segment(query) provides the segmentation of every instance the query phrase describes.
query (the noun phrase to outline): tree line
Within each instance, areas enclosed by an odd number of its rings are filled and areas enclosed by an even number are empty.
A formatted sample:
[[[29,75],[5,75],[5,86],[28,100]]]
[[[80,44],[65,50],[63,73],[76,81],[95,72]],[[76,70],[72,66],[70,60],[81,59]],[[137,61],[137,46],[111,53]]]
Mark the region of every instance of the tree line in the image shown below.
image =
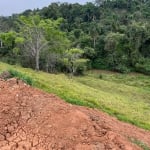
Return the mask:
[[[37,70],[43,70],[49,72],[62,71],[69,72],[74,74],[83,73],[85,69],[90,68],[115,70],[122,73],[126,72],[135,71],[150,74],[150,0],[97,0],[93,3],[86,3],[85,5],[64,3],[53,3],[48,6],[41,9],[27,10],[20,14],[15,14],[9,17],[0,17],[0,48],[0,56],[1,60],[14,64],[14,63],[18,63],[25,67],[35,68]]]

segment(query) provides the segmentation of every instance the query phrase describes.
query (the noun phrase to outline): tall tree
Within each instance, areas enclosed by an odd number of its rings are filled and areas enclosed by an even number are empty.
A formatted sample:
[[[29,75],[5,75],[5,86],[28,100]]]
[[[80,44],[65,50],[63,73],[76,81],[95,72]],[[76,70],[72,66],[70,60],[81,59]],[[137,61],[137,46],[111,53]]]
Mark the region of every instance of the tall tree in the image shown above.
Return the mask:
[[[45,51],[51,49],[52,46],[54,51],[56,48],[61,47],[64,43],[62,42],[66,39],[62,40],[64,36],[63,32],[60,31],[58,25],[59,27],[60,21],[61,19],[54,21],[53,21],[49,19],[42,19],[37,15],[33,15],[35,16],[30,16],[28,17],[22,16],[19,18],[20,36],[24,39],[24,43],[23,43],[25,51],[26,53],[27,51],[28,56],[33,56],[31,57],[35,59],[35,69],[38,70],[40,69],[39,63],[40,65],[39,59],[40,61],[40,55],[41,51]]]
[[[13,54],[13,49],[15,48],[15,44],[16,36],[17,33],[13,31],[8,31],[10,32],[4,32],[0,33],[0,43],[1,41],[0,50],[0,55],[3,56],[10,56],[10,58]]]
[[[79,68],[80,67],[82,73],[84,71],[84,67],[85,67],[88,60],[83,58],[82,57],[82,56],[84,52],[83,50],[77,48],[73,48],[65,51],[65,56],[63,61],[65,65],[68,69],[71,74],[73,75],[77,74],[77,71]]]

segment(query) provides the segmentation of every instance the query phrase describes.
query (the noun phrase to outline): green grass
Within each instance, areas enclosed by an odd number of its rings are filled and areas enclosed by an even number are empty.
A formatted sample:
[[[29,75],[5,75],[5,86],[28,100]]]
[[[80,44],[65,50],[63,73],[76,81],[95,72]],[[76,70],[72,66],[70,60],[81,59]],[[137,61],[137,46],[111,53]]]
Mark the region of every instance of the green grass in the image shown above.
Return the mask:
[[[34,84],[33,83],[32,78],[27,76],[28,75],[25,75],[15,70],[11,69],[7,71],[10,73],[11,77],[15,77],[20,79],[26,83],[30,85]]]
[[[128,139],[133,143],[137,145],[143,149],[144,150],[150,150],[150,148],[146,145],[148,144],[143,143],[143,142],[133,138]]]
[[[96,78],[100,78],[107,81],[111,81],[117,83],[122,83],[126,85],[138,87],[143,88],[146,90],[150,90],[150,76],[146,75],[148,76],[138,73],[122,74],[114,72],[106,71],[102,70],[96,71],[98,70],[92,70],[94,71],[90,71],[89,70],[88,75],[93,77]]]
[[[0,63],[0,72],[7,70],[13,69],[30,78],[32,78],[33,86],[37,87],[45,91],[50,93],[54,93],[66,101],[70,103],[88,107],[97,108],[106,112],[114,116],[123,121],[128,122],[145,129],[150,130],[150,80],[149,76],[145,76],[140,74],[135,75],[127,75],[107,73],[100,73],[103,75],[99,79],[99,72],[89,72],[86,76],[80,77],[74,77],[70,79],[63,74],[50,74],[42,72],[38,72],[31,70],[33,69],[22,68],[18,66],[11,66],[4,63]],[[140,84],[143,83],[143,85]]]

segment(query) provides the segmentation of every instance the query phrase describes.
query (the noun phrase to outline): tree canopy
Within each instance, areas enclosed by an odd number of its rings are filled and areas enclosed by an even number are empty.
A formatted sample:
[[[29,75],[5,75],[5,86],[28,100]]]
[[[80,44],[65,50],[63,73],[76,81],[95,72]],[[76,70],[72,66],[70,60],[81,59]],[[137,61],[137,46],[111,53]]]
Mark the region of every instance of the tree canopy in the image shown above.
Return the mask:
[[[27,10],[21,14],[13,15],[9,17],[0,17],[1,26],[0,27],[0,39],[3,43],[4,47],[0,49],[0,57],[4,58],[9,57],[15,62],[16,59],[24,65],[38,69],[40,68],[49,71],[54,69],[51,68],[56,68],[56,70],[64,70],[64,65],[62,62],[64,55],[68,49],[82,49],[84,53],[81,58],[89,60],[90,67],[100,69],[109,69],[121,72],[137,71],[150,74],[150,4],[149,0],[97,0],[93,3],[89,2],[83,5],[77,3],[73,4],[65,3],[53,3],[47,7],[35,10]],[[18,46],[21,50],[19,54],[14,56],[12,52]],[[26,56],[25,62],[23,62],[18,58],[24,57]],[[34,49],[38,50],[39,52],[35,54]],[[16,33],[11,37],[11,32]],[[23,45],[20,45],[19,42],[23,42]],[[31,56],[34,51],[34,55],[32,58]],[[9,36],[10,40],[6,41]],[[38,59],[40,63],[36,63]],[[16,25],[16,22],[20,25]],[[34,57],[35,61],[32,61]],[[28,51],[28,58],[27,56]]]

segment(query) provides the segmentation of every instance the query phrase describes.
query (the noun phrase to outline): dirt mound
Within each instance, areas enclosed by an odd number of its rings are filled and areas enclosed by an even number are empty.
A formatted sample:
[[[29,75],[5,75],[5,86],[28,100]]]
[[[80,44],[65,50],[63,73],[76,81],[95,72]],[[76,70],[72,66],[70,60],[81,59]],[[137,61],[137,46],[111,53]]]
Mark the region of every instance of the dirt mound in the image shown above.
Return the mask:
[[[5,71],[1,73],[0,76],[1,79],[7,79],[11,77],[11,74],[7,71]]]
[[[90,109],[69,104],[66,103],[54,95],[47,94],[37,89],[31,87],[20,81],[16,81],[16,79],[11,79],[7,81],[0,80],[0,150],[120,150],[118,149],[127,150],[137,150],[141,148],[131,143],[128,139],[132,137],[136,139],[140,140],[150,146],[150,132],[144,130],[128,124],[120,122],[116,119],[109,116],[108,115],[97,110]]]

